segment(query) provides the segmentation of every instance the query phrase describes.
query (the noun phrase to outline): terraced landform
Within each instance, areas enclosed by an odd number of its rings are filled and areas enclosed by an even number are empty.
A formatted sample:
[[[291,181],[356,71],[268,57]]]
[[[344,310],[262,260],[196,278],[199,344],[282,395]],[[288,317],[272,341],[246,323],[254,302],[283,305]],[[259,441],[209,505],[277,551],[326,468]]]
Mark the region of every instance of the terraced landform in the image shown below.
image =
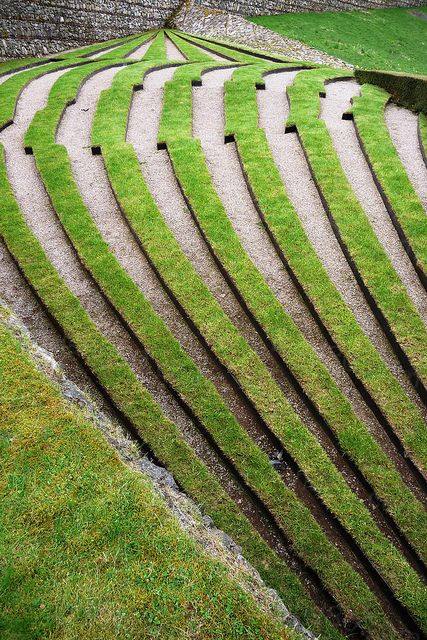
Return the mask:
[[[104,410],[119,417],[139,445],[172,473],[177,483],[242,549],[243,554],[306,627],[323,638],[421,638],[427,633],[426,590],[426,413],[427,357],[426,232],[426,118],[391,104],[383,89],[357,83],[349,70],[320,67],[172,31],[163,30],[74,51],[50,60],[6,66],[0,81],[0,220],[2,263],[0,294],[27,325],[34,338],[55,354],[69,377],[96,397]]]

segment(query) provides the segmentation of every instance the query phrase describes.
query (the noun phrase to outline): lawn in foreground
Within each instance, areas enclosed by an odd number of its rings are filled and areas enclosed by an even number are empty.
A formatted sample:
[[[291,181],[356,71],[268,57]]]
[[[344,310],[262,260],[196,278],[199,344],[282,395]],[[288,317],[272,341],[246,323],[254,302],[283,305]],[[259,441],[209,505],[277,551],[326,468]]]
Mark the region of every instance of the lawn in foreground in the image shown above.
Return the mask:
[[[315,48],[337,57],[356,66],[365,68],[386,69],[421,74],[427,74],[427,20],[412,14],[411,11],[427,13],[427,7],[417,7],[411,10],[401,8],[338,12],[314,12],[251,17],[250,20],[279,33],[286,37],[297,39]]]
[[[259,610],[251,598],[229,578],[224,565],[207,557],[182,530],[148,480],[124,466],[93,424],[63,399],[55,385],[37,370],[22,346],[3,324],[0,317],[0,403],[1,411],[0,446],[0,498],[2,505],[0,521],[0,634],[3,639],[63,638],[166,638],[227,638],[276,639],[289,637],[280,624]]]

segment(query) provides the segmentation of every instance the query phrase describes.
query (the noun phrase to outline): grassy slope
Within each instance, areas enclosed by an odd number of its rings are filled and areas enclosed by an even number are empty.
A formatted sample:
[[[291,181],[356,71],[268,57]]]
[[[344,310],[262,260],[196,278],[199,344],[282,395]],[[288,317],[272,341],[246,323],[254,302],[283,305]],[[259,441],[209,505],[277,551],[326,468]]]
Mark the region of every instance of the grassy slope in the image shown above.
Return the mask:
[[[74,407],[65,402],[54,385],[37,370],[20,344],[0,322],[0,400],[2,423],[0,434],[1,501],[0,552],[1,563],[0,598],[0,634],[2,638],[117,638],[145,637],[168,638],[283,638],[283,627],[258,610],[249,596],[228,577],[222,564],[207,557],[181,529],[148,480],[123,465],[95,427]]]
[[[368,68],[390,69],[412,73],[426,74],[427,70],[427,21],[412,15],[405,9],[377,9],[366,11],[307,13],[252,17],[251,20],[285,36],[297,39],[320,50],[327,52],[357,66]],[[417,11],[427,11],[418,6]]]

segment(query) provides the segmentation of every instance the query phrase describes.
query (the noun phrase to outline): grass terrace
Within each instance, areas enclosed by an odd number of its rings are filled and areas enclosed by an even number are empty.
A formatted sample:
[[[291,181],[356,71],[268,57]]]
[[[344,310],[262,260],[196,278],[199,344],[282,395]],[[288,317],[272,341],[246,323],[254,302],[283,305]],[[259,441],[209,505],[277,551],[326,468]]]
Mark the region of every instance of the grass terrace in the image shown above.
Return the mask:
[[[333,137],[319,115],[326,82],[353,77],[352,71],[321,66],[170,29],[158,29],[44,58],[7,62],[0,69],[7,76],[0,86],[0,245],[6,277],[0,276],[0,296],[29,327],[25,338],[2,305],[0,321],[0,455],[2,504],[0,546],[0,634],[6,638],[94,638],[297,639],[304,627],[321,639],[415,640],[427,633],[426,600],[426,387],[425,201],[423,187],[427,134],[426,114],[410,114],[398,124],[400,138],[391,138],[384,119],[387,91],[364,82],[353,104],[340,107],[365,154],[369,175],[392,223],[389,241],[405,270],[396,269],[342,168]],[[172,474],[178,486],[201,510],[220,537],[232,538],[269,588],[275,589],[292,616],[285,619],[260,596],[260,585],[232,572],[220,548],[212,556],[179,522],[158,491],[158,482],[124,464],[92,419],[63,396],[60,387],[41,370],[31,339],[54,351],[67,374],[93,396],[97,416],[105,408],[127,435],[134,451],[143,451]],[[422,21],[405,10],[317,14],[318,22],[335,29],[351,16],[371,16],[390,35],[398,15],[402,20],[394,68],[416,73],[422,62]],[[302,168],[299,190],[320,198],[309,229],[299,200],[285,185],[289,168],[271,150],[282,139],[292,140]],[[261,18],[296,30],[299,18],[306,17],[306,42],[323,49],[310,14]],[[349,61],[357,48],[350,36],[357,23],[341,34],[340,52],[329,35],[328,52]],[[327,264],[333,253],[358,297],[354,305]],[[387,45],[364,57],[366,66],[386,68]],[[331,231],[321,245],[313,232],[317,227]],[[360,48],[374,42],[366,28]],[[283,79],[289,71],[296,74],[287,89]],[[261,124],[263,108],[274,127]],[[31,317],[24,309],[31,296]]]

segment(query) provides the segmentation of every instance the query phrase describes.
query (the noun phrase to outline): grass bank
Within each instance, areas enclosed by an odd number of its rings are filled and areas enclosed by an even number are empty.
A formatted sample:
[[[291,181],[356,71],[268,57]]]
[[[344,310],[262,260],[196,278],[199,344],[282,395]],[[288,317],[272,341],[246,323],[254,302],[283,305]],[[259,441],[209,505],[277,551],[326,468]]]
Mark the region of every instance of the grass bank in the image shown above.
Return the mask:
[[[351,64],[364,68],[391,70],[422,74],[427,74],[427,21],[413,15],[410,10],[401,8],[389,8],[358,11],[289,13],[280,15],[250,17],[252,22],[266,27],[284,36],[299,40],[317,49],[337,57]],[[418,7],[411,11],[426,12],[426,8]]]

